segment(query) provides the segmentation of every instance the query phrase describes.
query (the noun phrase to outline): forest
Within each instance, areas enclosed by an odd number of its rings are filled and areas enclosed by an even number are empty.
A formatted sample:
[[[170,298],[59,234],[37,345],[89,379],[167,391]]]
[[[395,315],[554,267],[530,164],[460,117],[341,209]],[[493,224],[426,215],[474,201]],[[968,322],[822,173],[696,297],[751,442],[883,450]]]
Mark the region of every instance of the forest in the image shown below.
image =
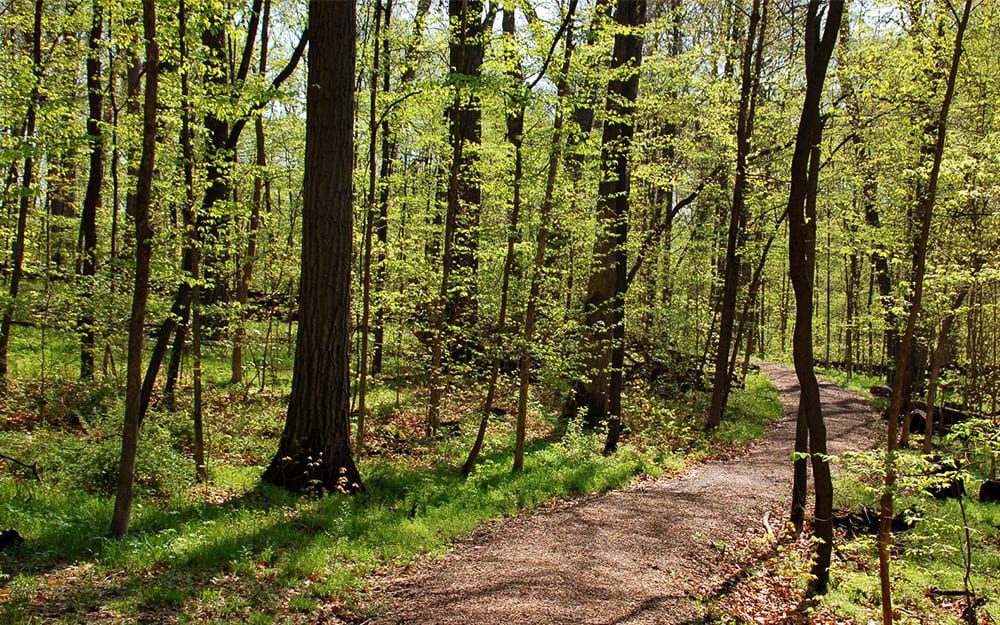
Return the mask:
[[[1000,624],[1000,321],[1000,1],[979,0],[5,0],[0,7],[0,394],[0,623],[930,623]]]

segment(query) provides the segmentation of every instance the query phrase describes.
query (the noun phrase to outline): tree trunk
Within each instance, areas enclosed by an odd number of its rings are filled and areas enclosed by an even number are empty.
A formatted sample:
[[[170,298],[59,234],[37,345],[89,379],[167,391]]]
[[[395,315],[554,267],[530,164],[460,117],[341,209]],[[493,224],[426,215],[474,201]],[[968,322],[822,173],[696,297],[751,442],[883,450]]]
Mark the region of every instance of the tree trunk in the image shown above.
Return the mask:
[[[390,193],[389,182],[394,170],[398,149],[397,141],[390,128],[390,117],[385,115],[382,125],[382,144],[380,173],[379,177],[382,182],[379,194],[379,216],[375,231],[379,244],[377,252],[375,283],[377,292],[384,294],[386,289],[386,269],[385,265],[388,247],[388,212]],[[414,20],[413,32],[408,42],[404,56],[404,71],[400,81],[400,91],[414,80],[416,75],[413,65],[416,50],[423,38],[423,29],[430,6],[430,0],[419,0]],[[373,347],[371,373],[375,377],[382,373],[384,356],[386,306],[383,297],[376,309],[373,331]],[[390,93],[390,84],[391,40],[387,37],[384,44],[383,55],[383,93]],[[392,1],[386,0],[385,19],[387,30],[391,22]]]
[[[192,266],[192,278],[195,283],[193,296],[192,317],[193,387],[192,417],[194,433],[194,446],[193,453],[195,462],[197,482],[204,483],[208,478],[205,456],[205,450],[203,416],[203,381],[202,358],[202,331],[200,301],[201,287],[199,283],[200,273],[200,253],[196,250]]]
[[[446,113],[449,125],[449,140],[457,161],[451,166],[456,175],[448,177],[448,212],[453,215],[451,236],[453,240],[450,276],[457,283],[449,288],[446,304],[446,325],[457,330],[449,333],[449,355],[453,361],[468,362],[478,350],[477,341],[468,336],[478,324],[478,291],[476,280],[478,269],[478,234],[482,196],[478,168],[478,151],[481,141],[481,114],[478,83],[481,75],[487,21],[481,21],[483,0],[448,0],[449,16],[454,30],[449,47],[449,63],[456,96]]]
[[[742,257],[742,248],[745,238],[747,178],[747,160],[751,147],[753,131],[756,95],[758,91],[761,66],[762,48],[756,51],[758,61],[754,67],[755,47],[763,47],[763,35],[766,28],[766,20],[762,20],[762,10],[765,18],[767,10],[766,0],[762,9],[760,0],[754,0],[747,31],[741,65],[741,86],[736,139],[737,147],[735,177],[727,238],[723,293],[721,307],[718,345],[716,353],[713,392],[706,426],[709,430],[719,426],[727,403],[731,382],[729,374],[729,359],[732,342]]]
[[[794,534],[797,538],[803,530],[807,505],[808,469],[809,454],[808,456],[809,431],[803,408],[800,401],[796,419],[796,430],[794,448],[795,456],[793,460],[793,473],[792,502],[790,520],[794,529]]]
[[[891,527],[894,514],[894,491],[896,476],[895,462],[897,426],[905,398],[904,373],[909,367],[917,321],[921,309],[926,263],[926,257],[937,187],[945,145],[948,116],[955,90],[955,85],[963,48],[962,42],[972,9],[972,0],[966,0],[958,24],[946,89],[935,126],[936,133],[931,171],[916,208],[920,226],[914,263],[913,297],[910,306],[897,360],[892,399],[889,411],[884,487],[880,502],[881,520],[878,536],[879,565],[883,620],[884,625],[891,625],[893,621],[891,598],[891,580],[889,570],[891,539]]]
[[[924,454],[930,454],[932,450],[934,419],[938,385],[941,370],[948,360],[950,335],[956,317],[955,310],[959,308],[969,292],[969,288],[967,287],[961,290],[955,298],[950,309],[943,318],[938,333],[936,346],[932,358],[932,363],[928,382],[927,401],[927,414],[922,449]]]
[[[156,34],[155,0],[143,0],[143,27],[145,43],[145,92],[144,96],[142,148],[133,211],[135,226],[136,263],[132,308],[129,326],[126,383],[126,404],[120,465],[114,511],[110,529],[113,536],[122,537],[127,533],[131,514],[136,456],[141,415],[141,400],[140,393],[142,348],[144,335],[143,330],[149,291],[150,265],[153,232],[150,217],[151,198],[156,144],[159,56]]]
[[[175,328],[178,319],[186,319],[190,309],[192,292],[188,281],[182,281],[175,293],[170,313],[159,326],[142,386],[142,418],[150,402],[155,381],[167,349],[169,339]],[[211,218],[214,206],[228,194],[228,184],[225,178],[225,171],[218,148],[218,138],[209,133],[211,139],[208,144],[206,186],[200,209],[194,219],[193,235],[198,243],[204,243],[203,233],[217,231],[217,224],[213,224]],[[272,81],[268,93],[273,93],[295,71],[309,37],[309,30],[303,32],[297,47],[285,67]],[[234,123],[221,147],[221,151],[234,151],[248,117],[240,117]],[[191,272],[193,249],[189,244],[182,253],[182,271]],[[206,128],[218,133],[225,123],[211,116],[206,116]],[[251,48],[255,34],[248,33],[244,56],[246,56],[246,46]],[[245,76],[243,71],[248,65],[241,63],[241,73],[236,77],[241,83]],[[266,95],[264,100],[257,102],[257,109],[267,103]],[[251,30],[255,32],[256,20],[251,18]],[[255,2],[254,15],[260,6]]]
[[[104,176],[104,140],[101,125],[103,121],[103,95],[101,83],[100,41],[102,37],[102,15],[99,1],[94,3],[91,29],[88,39],[89,52],[86,63],[88,106],[87,132],[90,143],[90,170],[81,214],[80,229],[82,241],[81,264],[82,288],[84,299],[82,306],[84,311],[79,320],[81,332],[81,379],[88,380],[94,378],[94,352],[96,344],[95,322],[92,301],[97,262],[97,216],[101,203],[101,192]]]
[[[379,80],[382,27],[382,4],[378,0],[375,5],[374,28],[371,36],[373,52],[372,70],[370,79],[368,167],[369,183],[367,199],[366,203],[368,207],[363,232],[362,275],[361,293],[362,301],[362,315],[360,329],[360,348],[358,370],[358,402],[355,451],[359,456],[364,453],[367,387],[369,373],[368,368],[368,357],[371,313],[372,261],[372,247],[374,223],[376,219],[376,143],[379,126],[376,114]]]
[[[278,450],[261,479],[292,490],[307,491],[322,489],[354,492],[363,489],[361,479],[353,460],[349,441],[350,367],[348,358],[352,235],[352,188],[356,2],[309,1],[310,38],[309,58],[302,222],[302,254],[299,301],[299,321],[290,403]]]
[[[511,276],[515,258],[515,247],[521,207],[521,192],[523,173],[523,160],[522,149],[525,106],[527,90],[524,84],[519,56],[512,54],[505,61],[511,65],[508,75],[513,84],[511,100],[507,103],[510,108],[506,120],[507,132],[506,139],[514,150],[513,187],[504,266],[502,276],[500,308],[498,315],[498,327],[496,335],[501,340],[505,335]],[[498,381],[501,361],[498,345],[493,348],[498,350],[492,359],[487,390],[476,438],[465,463],[460,470],[462,476],[468,476],[474,466],[482,447],[490,414],[493,408]],[[510,39],[507,50],[514,50],[515,14],[513,9],[504,8],[502,21],[503,34]]]
[[[805,29],[806,91],[797,133],[791,167],[791,182],[788,205],[789,233],[789,272],[795,297],[796,311],[793,335],[793,359],[800,386],[800,406],[808,426],[809,444],[815,487],[814,534],[818,541],[812,568],[813,581],[810,585],[809,593],[824,593],[827,587],[832,546],[832,483],[826,447],[826,431],[821,408],[819,390],[814,368],[812,321],[816,236],[816,198],[819,168],[819,153],[823,122],[819,110],[825,78],[844,10],[844,0],[829,0],[826,22],[821,35],[822,14],[819,0],[809,0]]]
[[[249,289],[252,281],[254,263],[257,255],[257,241],[265,180],[264,169],[267,165],[263,119],[262,115],[257,115],[254,120],[255,138],[255,164],[254,183],[250,218],[248,226],[248,238],[246,252],[239,274],[237,292],[240,320],[234,339],[231,362],[231,383],[236,384],[243,380],[243,344],[246,340],[246,322],[248,310]],[[260,54],[258,73],[261,77],[266,76],[271,0],[264,0],[260,30],[261,34]]]
[[[34,198],[31,187],[34,181],[34,159],[30,149],[24,160],[17,224],[12,253],[12,264],[8,295],[10,300],[3,308],[3,315],[0,324],[0,393],[5,392],[8,382],[8,349],[14,309],[18,296],[22,277],[26,230],[28,213]],[[28,100],[24,138],[27,142],[34,139],[38,104],[40,93],[40,82],[42,77],[41,50],[43,0],[35,0],[32,37],[32,70],[33,86]]]
[[[597,204],[598,232],[593,249],[594,269],[589,278],[585,300],[584,338],[589,350],[585,360],[586,369],[584,378],[577,381],[563,411],[563,419],[571,418],[580,407],[585,408],[585,424],[595,428],[608,418],[611,423],[608,442],[617,439],[619,414],[609,414],[612,392],[620,392],[620,382],[616,381],[616,389],[611,389],[614,350],[624,350],[624,335],[616,342],[614,327],[624,323],[624,298],[627,286],[627,268],[622,269],[619,277],[619,262],[624,263],[625,249],[630,190],[629,151],[634,129],[632,115],[634,102],[637,95],[642,48],[642,36],[633,32],[615,35],[613,56],[611,64],[612,72],[626,66],[633,70],[609,80],[606,107],[608,119],[604,125],[602,141],[601,172]],[[613,19],[622,26],[638,26],[644,22],[646,3],[642,0],[618,0]],[[573,116],[578,117],[582,114],[578,107]],[[600,4],[595,10],[600,14]]]

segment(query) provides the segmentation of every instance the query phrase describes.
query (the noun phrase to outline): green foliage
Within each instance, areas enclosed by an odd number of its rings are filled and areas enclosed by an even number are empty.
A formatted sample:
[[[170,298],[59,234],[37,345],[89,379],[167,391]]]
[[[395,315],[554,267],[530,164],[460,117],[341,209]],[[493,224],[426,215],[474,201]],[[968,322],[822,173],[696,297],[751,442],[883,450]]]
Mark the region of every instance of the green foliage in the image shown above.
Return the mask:
[[[961,623],[961,599],[936,596],[932,590],[961,591],[966,570],[966,528],[971,541],[970,588],[980,597],[995,597],[1000,589],[995,572],[1000,565],[1000,545],[997,541],[997,528],[1000,523],[1000,508],[994,503],[980,503],[974,497],[983,478],[984,464],[973,463],[956,472],[935,473],[938,465],[915,452],[905,451],[898,456],[899,479],[897,483],[896,512],[903,511],[916,522],[912,530],[893,535],[893,595],[905,622]],[[878,618],[880,598],[873,580],[878,568],[875,536],[868,536],[846,542],[839,547],[842,557],[835,561],[830,594],[822,600],[837,616],[859,622]],[[881,473],[884,461],[882,452],[845,455],[841,474],[835,485],[837,508],[857,511],[863,504],[875,508],[883,487]],[[961,503],[954,499],[937,501],[926,490],[956,477],[963,478],[967,494]],[[961,455],[961,447],[956,444],[958,436],[951,435],[949,447],[941,452],[946,455]],[[982,610],[995,619],[1000,613],[989,601]]]
[[[628,485],[637,476],[679,470],[696,459],[751,439],[775,413],[775,392],[762,377],[753,376],[744,391],[734,392],[734,415],[712,438],[689,426],[694,422],[688,408],[704,406],[704,398],[689,397],[671,411],[664,400],[629,392],[630,415],[651,408],[657,416],[634,422],[618,454],[602,456],[602,433],[584,430],[578,421],[571,422],[560,440],[537,439],[528,445],[524,472],[510,473],[510,423],[503,419],[490,428],[482,459],[468,480],[459,477],[452,464],[471,444],[472,427],[430,444],[409,433],[405,414],[394,413],[395,392],[387,386],[375,387],[373,418],[380,432],[396,421],[394,442],[408,446],[407,454],[379,452],[361,463],[368,492],[353,497],[335,494],[310,499],[256,484],[282,416],[269,396],[232,396],[212,409],[210,422],[231,435],[212,437],[211,485],[195,485],[182,413],[153,413],[145,425],[137,475],[139,486],[132,530],[126,540],[112,541],[105,537],[111,502],[102,489],[118,446],[94,435],[105,422],[94,418],[87,433],[77,429],[3,433],[4,441],[38,463],[45,483],[37,485],[23,476],[0,475],[0,524],[18,528],[27,542],[14,554],[0,554],[0,570],[7,599],[2,612],[7,620],[43,614],[29,608],[32,598],[52,580],[64,620],[84,621],[89,610],[100,608],[122,616],[171,614],[185,623],[218,620],[271,619],[283,610],[356,609],[368,575],[442,552],[448,542],[489,521],[517,514],[560,500]],[[105,588],[100,579],[113,574],[114,588]],[[544,429],[541,405],[532,410]],[[69,585],[70,570],[83,581]],[[254,451],[263,439],[266,449]]]

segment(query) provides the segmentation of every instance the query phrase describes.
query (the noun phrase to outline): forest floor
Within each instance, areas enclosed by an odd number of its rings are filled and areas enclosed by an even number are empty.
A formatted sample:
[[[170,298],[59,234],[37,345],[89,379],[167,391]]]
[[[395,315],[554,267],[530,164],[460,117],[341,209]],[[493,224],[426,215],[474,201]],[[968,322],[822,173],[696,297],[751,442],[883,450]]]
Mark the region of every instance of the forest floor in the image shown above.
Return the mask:
[[[626,490],[563,502],[538,512],[497,522],[475,531],[454,546],[445,557],[398,570],[376,581],[370,599],[371,623],[498,624],[536,623],[559,624],[694,624],[750,618],[770,623],[802,622],[793,573],[775,588],[762,590],[748,582],[756,565],[778,549],[774,536],[783,534],[790,492],[798,385],[793,369],[767,363],[762,370],[780,390],[785,417],[774,423],[767,436],[745,453],[704,463],[678,476],[651,481]],[[831,455],[873,447],[873,408],[859,395],[821,380],[821,393]]]

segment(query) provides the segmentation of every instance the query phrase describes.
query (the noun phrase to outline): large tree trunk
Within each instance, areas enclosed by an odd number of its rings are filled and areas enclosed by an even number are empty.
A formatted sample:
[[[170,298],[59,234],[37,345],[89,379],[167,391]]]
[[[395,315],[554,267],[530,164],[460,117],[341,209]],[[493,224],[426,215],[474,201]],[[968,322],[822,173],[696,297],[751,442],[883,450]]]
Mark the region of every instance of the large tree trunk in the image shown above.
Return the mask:
[[[90,169],[84,201],[81,213],[80,229],[82,241],[81,262],[83,309],[79,322],[81,333],[81,379],[92,379],[94,372],[94,351],[96,344],[95,318],[92,308],[93,283],[97,264],[97,215],[101,202],[101,192],[104,176],[104,140],[101,125],[103,118],[103,95],[101,84],[100,40],[102,36],[102,17],[100,3],[94,2],[91,28],[88,40],[89,51],[86,63],[88,106],[87,132],[90,143]]]
[[[810,585],[810,593],[824,593],[827,587],[832,546],[832,482],[826,447],[826,431],[821,408],[819,390],[814,368],[812,323],[816,233],[816,198],[819,168],[819,148],[823,123],[819,109],[823,86],[844,11],[844,0],[830,0],[825,25],[821,34],[822,13],[819,0],[810,0],[805,27],[806,89],[791,165],[791,182],[788,205],[789,233],[789,272],[795,297],[796,311],[793,335],[793,359],[800,386],[800,407],[808,427],[810,452],[815,486],[814,534],[818,541],[812,568],[813,581]]]
[[[126,379],[126,405],[118,482],[114,510],[110,528],[113,535],[120,537],[127,533],[131,514],[137,446],[142,410],[140,393],[142,348],[144,335],[143,331],[148,297],[153,233],[150,217],[151,198],[156,144],[159,56],[156,34],[155,0],[143,0],[143,26],[145,42],[145,93],[144,98],[142,148],[133,211],[135,226],[136,263],[132,309],[129,325],[128,356]]]
[[[949,73],[945,92],[935,126],[935,139],[931,169],[926,185],[917,199],[916,214],[920,227],[914,261],[913,294],[897,360],[892,399],[888,413],[889,418],[888,427],[884,487],[880,502],[881,520],[878,537],[880,584],[884,625],[891,625],[893,620],[889,566],[891,541],[891,527],[894,514],[894,491],[896,476],[895,458],[897,439],[897,425],[906,398],[905,373],[909,368],[917,320],[921,309],[927,250],[938,181],[944,152],[948,117],[963,49],[962,44],[972,7],[972,0],[966,0],[957,28]]]
[[[362,489],[361,478],[354,463],[349,442],[350,397],[349,332],[352,235],[352,190],[356,6],[354,1],[334,2],[312,0],[309,4],[310,33],[305,159],[304,166],[299,324],[290,401],[284,430],[276,453],[262,479],[267,482],[298,491],[323,489],[353,492]]]

